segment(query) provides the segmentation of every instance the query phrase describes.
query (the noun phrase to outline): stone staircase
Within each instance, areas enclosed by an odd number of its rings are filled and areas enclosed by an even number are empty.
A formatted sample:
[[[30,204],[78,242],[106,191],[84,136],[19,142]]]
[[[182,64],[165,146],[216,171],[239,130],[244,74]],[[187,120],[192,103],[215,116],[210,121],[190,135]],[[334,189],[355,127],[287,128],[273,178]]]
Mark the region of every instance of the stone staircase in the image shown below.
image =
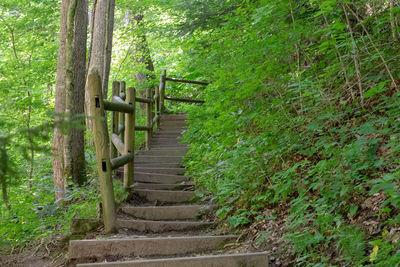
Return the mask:
[[[186,172],[180,163],[188,150],[188,146],[179,142],[181,134],[186,125],[184,113],[179,115],[162,115],[160,130],[154,133],[149,151],[140,151],[135,158],[135,178],[134,196],[132,200],[120,207],[117,217],[119,233],[113,236],[101,237],[95,239],[70,241],[70,257],[72,265],[81,266],[105,266],[164,267],[197,266],[201,267],[216,266],[255,266],[268,266],[268,258],[266,253],[248,253],[242,254],[226,253],[223,248],[226,243],[235,241],[237,237],[233,235],[215,235],[212,231],[213,222],[206,219],[206,215],[217,207],[209,203],[197,204],[192,180],[182,175]]]

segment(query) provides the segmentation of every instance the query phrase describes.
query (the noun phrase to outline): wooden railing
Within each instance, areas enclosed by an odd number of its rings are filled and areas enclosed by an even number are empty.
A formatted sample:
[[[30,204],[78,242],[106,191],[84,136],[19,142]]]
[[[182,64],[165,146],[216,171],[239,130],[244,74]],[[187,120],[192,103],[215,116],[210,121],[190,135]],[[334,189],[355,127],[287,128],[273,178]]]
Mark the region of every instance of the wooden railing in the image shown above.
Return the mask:
[[[90,74],[88,80],[88,86],[90,97],[90,110],[93,121],[93,125],[97,162],[97,167],[99,175],[102,207],[102,212],[105,228],[105,232],[110,233],[116,231],[115,208],[115,201],[112,176],[112,171],[120,167],[124,167],[123,183],[126,190],[131,190],[134,180],[135,131],[145,131],[145,146],[146,150],[150,149],[150,140],[155,126],[159,128],[161,115],[165,109],[164,100],[177,101],[191,103],[204,103],[204,101],[184,98],[175,98],[165,96],[166,81],[205,85],[209,84],[208,82],[194,81],[166,77],[166,70],[161,73],[160,85],[155,91],[155,95],[150,88],[146,89],[146,98],[137,97],[135,88],[130,87],[126,88],[125,82],[113,82],[112,87],[112,100],[110,101],[103,99],[101,79],[99,75],[95,74]],[[135,125],[135,112],[136,102],[142,103],[146,104],[146,125],[142,126]],[[106,117],[106,111],[111,111],[111,117],[110,134],[109,136]]]

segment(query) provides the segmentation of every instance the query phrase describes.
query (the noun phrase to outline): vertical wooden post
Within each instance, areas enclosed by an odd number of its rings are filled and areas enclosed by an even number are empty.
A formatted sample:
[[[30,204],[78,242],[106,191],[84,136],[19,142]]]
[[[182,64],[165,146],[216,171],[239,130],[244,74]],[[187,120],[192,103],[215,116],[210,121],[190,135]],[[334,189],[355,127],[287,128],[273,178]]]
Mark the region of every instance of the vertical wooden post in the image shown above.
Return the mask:
[[[134,153],[135,143],[135,112],[126,114],[125,119],[125,145],[124,154],[130,153]],[[131,185],[133,184],[134,172],[134,160],[124,166],[124,186],[126,190],[130,190]],[[126,103],[133,106],[136,111],[136,106],[135,102],[136,92],[135,88],[127,88],[126,93]]]
[[[102,93],[102,83],[99,75],[91,73],[88,78],[88,88],[90,96],[90,106],[93,124],[95,144],[97,163],[100,185],[100,189],[104,224],[106,233],[116,232],[116,222],[115,203],[111,171],[110,156],[108,142],[109,140],[107,128],[107,123],[105,119],[104,103]]]
[[[117,133],[118,129],[119,119],[119,112],[113,111],[111,114],[111,132],[110,139],[112,135],[112,134]],[[120,83],[116,81],[114,81],[112,85],[112,97],[115,96],[119,96],[120,87]],[[110,140],[110,158],[116,158],[118,155],[117,149],[114,145],[111,139]]]
[[[159,113],[160,107],[159,109],[160,104],[159,99],[160,99],[159,94],[159,88],[157,85],[155,88],[156,92],[155,93],[157,96],[156,100],[155,98],[155,103],[154,107],[155,111],[155,116],[159,116],[157,117],[160,118],[160,111]],[[160,125],[160,119],[158,119],[156,123],[156,124],[159,129]]]
[[[166,78],[166,70],[163,70],[162,74],[161,75],[160,82],[160,86],[159,90],[160,94],[160,114],[165,111],[164,100],[165,96]]]
[[[119,114],[119,125],[125,125],[125,113],[121,112]],[[126,83],[123,81],[121,81],[120,86],[120,93],[125,93],[126,95]],[[125,139],[125,131],[122,131],[120,134],[120,139],[123,140]]]
[[[150,140],[152,133],[152,129],[151,131],[152,125],[152,102],[146,104],[146,126],[151,128],[149,129],[151,130],[147,130],[145,134],[145,142],[146,150],[149,150],[150,148]],[[147,88],[146,91],[146,95],[148,99],[152,100],[152,92],[151,88]]]

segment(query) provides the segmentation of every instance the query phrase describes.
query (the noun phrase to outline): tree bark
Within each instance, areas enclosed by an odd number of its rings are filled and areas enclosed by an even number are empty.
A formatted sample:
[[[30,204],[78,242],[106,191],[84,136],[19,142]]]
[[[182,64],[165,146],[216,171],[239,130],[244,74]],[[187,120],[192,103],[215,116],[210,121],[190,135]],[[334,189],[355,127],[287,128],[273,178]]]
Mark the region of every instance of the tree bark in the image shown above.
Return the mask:
[[[83,185],[86,181],[85,162],[84,139],[84,104],[85,100],[86,64],[87,40],[88,10],[88,0],[78,0],[75,16],[73,50],[74,59],[73,64],[73,75],[74,89],[72,93],[72,99],[73,103],[71,113],[75,121],[83,126],[80,128],[75,128],[71,130],[71,143],[73,144],[71,147],[71,172],[72,180],[79,185]]]
[[[106,32],[107,19],[107,15],[109,4],[109,0],[95,0],[93,24],[92,32],[90,56],[89,58],[88,75],[93,74],[98,74],[102,81],[104,76],[105,54]],[[85,94],[87,101],[85,101],[85,111],[86,117],[91,117],[90,105],[89,100],[88,83],[88,79],[86,79]],[[87,129],[90,131],[93,127],[91,121],[87,125]]]
[[[134,45],[132,56],[133,58],[133,62],[137,64],[138,66],[143,65],[145,66],[146,70],[151,71],[149,72],[154,72],[154,67],[153,63],[151,59],[150,52],[146,38],[145,34],[138,35],[138,41]],[[138,93],[141,97],[146,97],[146,86],[148,86],[146,83],[148,78],[153,79],[155,78],[154,74],[147,78],[146,72],[139,71],[134,73],[134,75],[138,81],[137,87]],[[141,14],[137,14],[132,16],[133,20],[137,27],[141,27],[141,23],[144,16]],[[146,104],[141,103],[140,108],[144,111]]]
[[[64,161],[64,136],[63,136],[60,124],[63,120],[62,114],[65,112],[66,96],[65,92],[66,88],[66,49],[67,27],[67,15],[69,3],[69,0],[63,0],[61,5],[60,28],[57,69],[56,82],[55,105],[55,124],[52,148],[52,160],[55,194],[55,200],[57,201],[65,197]]]
[[[106,39],[106,45],[104,69],[103,82],[103,92],[104,98],[107,98],[108,94],[108,87],[111,63],[112,49],[113,33],[114,23],[115,1],[116,0],[109,0],[109,4],[107,20]]]
[[[71,140],[72,134],[72,127],[71,123],[73,122],[72,114],[73,96],[74,85],[73,76],[73,67],[74,57],[73,53],[74,27],[74,21],[78,0],[70,0],[67,16],[67,27],[66,50],[66,88],[65,92],[66,97],[65,106],[65,115],[68,119],[68,131],[64,138],[64,174],[66,179],[71,173],[72,169],[72,155],[71,157],[72,144]]]

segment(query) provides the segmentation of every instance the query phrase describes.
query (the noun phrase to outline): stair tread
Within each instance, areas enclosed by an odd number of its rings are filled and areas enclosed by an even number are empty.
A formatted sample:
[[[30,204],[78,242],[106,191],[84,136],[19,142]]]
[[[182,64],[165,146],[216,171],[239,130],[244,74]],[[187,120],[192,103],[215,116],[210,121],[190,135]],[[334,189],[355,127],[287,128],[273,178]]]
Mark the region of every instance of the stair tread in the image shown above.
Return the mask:
[[[116,255],[121,256],[138,256],[142,257],[156,255],[160,256],[167,255],[180,255],[188,253],[207,251],[219,248],[223,243],[238,237],[231,235],[225,235],[223,236],[196,236],[174,237],[129,238],[122,238],[74,240],[70,240],[70,253],[71,259],[88,258],[96,257],[99,258]]]
[[[98,263],[78,264],[77,267],[105,266],[116,266],[117,263],[119,267],[120,266],[130,266],[153,267],[159,266],[168,267],[177,267],[190,266],[194,267],[215,266],[221,266],[238,267],[243,266],[264,267],[268,267],[268,253],[264,252],[253,252],[249,253],[227,254],[214,255],[210,255],[186,257],[178,257],[158,259],[145,259],[125,261],[121,261],[113,263],[103,262],[105,263]]]

